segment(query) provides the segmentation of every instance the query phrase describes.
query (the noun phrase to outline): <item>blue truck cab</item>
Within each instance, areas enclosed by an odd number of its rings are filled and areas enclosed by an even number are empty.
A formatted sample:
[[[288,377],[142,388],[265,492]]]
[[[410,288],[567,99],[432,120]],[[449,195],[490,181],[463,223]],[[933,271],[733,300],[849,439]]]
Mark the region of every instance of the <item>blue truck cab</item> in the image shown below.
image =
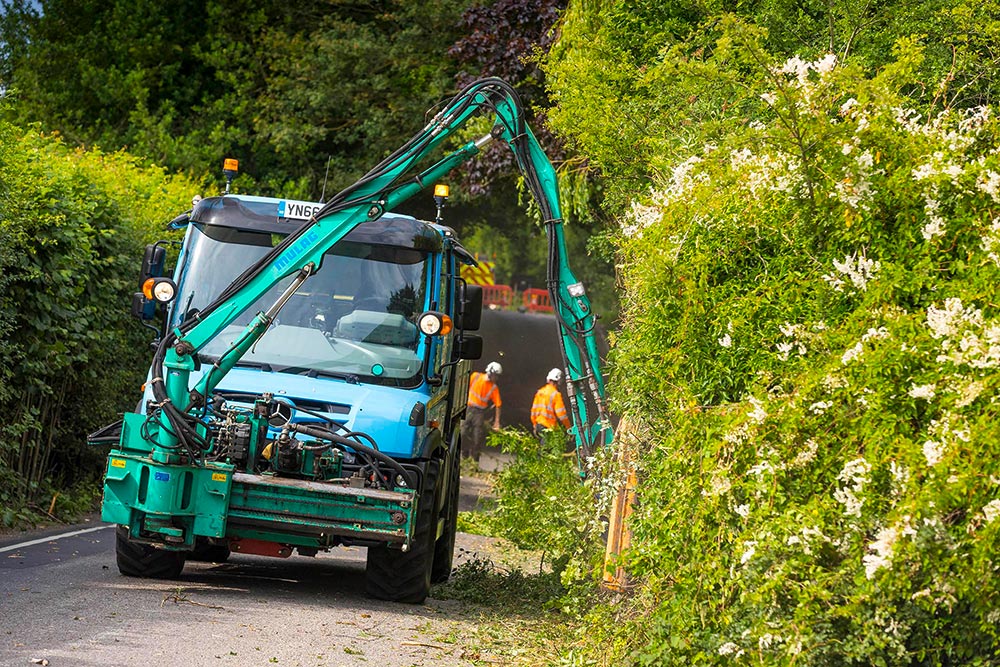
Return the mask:
[[[446,580],[451,570],[457,518],[461,422],[465,412],[471,360],[481,356],[482,340],[476,335],[482,306],[481,291],[460,279],[459,265],[473,261],[448,227],[388,212],[376,220],[359,225],[326,252],[318,269],[288,297],[292,276],[280,280],[197,352],[192,381],[212,373],[236,344],[250,321],[286,296],[261,337],[225,375],[205,401],[198,426],[205,444],[200,457],[155,455],[150,434],[164,427],[149,385],[135,413],[126,414],[108,460],[102,518],[118,525],[118,567],[126,576],[179,577],[186,559],[225,558],[234,552],[285,557],[294,551],[307,556],[343,544],[368,546],[367,591],[376,598],[421,603],[433,582]],[[166,307],[138,292],[133,299],[133,315],[158,323],[160,335],[196,317],[248,269],[315,215],[320,203],[228,194],[202,199],[171,225],[185,230],[172,279],[177,291]],[[143,279],[165,274],[163,243],[148,247],[143,264]]]
[[[428,338],[419,334],[415,319],[426,310],[453,313],[459,289],[458,268],[466,254],[450,229],[403,215],[385,214],[377,221],[358,226],[326,254],[321,268],[281,309],[267,333],[225,378],[215,393],[223,398],[269,391],[297,407],[306,408],[373,437],[382,452],[401,459],[423,458],[446,445],[465,406],[464,396],[451,394],[468,392],[468,361],[462,360],[440,372],[451,359],[454,341],[448,336]],[[318,204],[267,198],[229,195],[200,200],[192,211],[174,277],[178,290],[170,315],[172,325],[198,313],[241,273],[317,210]],[[277,284],[199,353],[203,366],[220,357],[256,312],[266,309],[290,283],[291,276]],[[298,411],[292,420],[309,421],[317,418]]]

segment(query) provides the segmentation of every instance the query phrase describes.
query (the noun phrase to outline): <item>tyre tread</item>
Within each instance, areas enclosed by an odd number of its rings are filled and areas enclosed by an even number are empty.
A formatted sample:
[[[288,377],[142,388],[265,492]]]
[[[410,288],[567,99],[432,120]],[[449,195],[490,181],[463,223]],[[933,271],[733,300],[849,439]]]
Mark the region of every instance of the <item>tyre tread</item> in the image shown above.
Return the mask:
[[[157,549],[147,545],[131,541],[128,537],[128,529],[120,525],[116,530],[116,560],[120,573],[125,576],[161,579],[173,579],[179,577],[184,565],[184,554],[180,552]]]
[[[371,597],[383,600],[413,604],[421,604],[429,594],[437,524],[435,504],[439,466],[437,461],[428,464],[424,482],[424,491],[419,501],[417,523],[410,550],[405,552],[385,546],[369,547],[366,568],[366,592]]]

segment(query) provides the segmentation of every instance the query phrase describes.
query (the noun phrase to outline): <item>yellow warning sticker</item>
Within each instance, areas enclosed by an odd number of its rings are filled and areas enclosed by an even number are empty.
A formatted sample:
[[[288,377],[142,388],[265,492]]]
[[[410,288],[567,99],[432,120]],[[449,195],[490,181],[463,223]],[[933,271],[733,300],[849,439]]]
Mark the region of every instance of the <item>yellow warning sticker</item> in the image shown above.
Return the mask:
[[[212,480],[214,481],[223,482],[227,481],[227,475],[223,473],[212,473]]]
[[[118,468],[126,468],[126,461],[122,459],[116,459],[112,458],[110,462],[110,466]]]

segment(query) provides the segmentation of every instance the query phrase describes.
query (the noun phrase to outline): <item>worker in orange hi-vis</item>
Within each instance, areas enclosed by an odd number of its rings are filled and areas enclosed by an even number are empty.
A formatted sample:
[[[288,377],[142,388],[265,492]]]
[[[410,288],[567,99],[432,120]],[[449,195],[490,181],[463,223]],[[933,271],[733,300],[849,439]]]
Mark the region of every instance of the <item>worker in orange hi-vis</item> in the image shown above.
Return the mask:
[[[566,430],[571,426],[559,386],[563,378],[563,372],[557,368],[552,368],[546,376],[547,383],[535,393],[530,417],[535,434],[541,437],[543,431],[554,428],[560,423]]]
[[[486,415],[490,404],[494,405],[494,416],[492,426],[494,430],[500,430],[501,398],[499,388],[496,383],[502,373],[502,366],[496,361],[488,363],[484,373],[475,372],[471,374],[466,416],[463,425],[463,447],[467,455],[477,460],[484,448],[486,437]]]

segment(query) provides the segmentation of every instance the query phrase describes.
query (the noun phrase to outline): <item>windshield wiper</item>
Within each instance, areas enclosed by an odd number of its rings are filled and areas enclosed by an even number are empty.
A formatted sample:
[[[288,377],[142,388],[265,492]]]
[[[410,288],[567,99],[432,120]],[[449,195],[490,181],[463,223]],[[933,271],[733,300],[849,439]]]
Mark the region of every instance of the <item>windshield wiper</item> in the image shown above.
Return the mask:
[[[242,360],[241,360],[236,363],[234,367],[239,368],[252,368],[261,370],[265,372],[273,372],[274,370],[270,363]],[[198,356],[198,360],[203,363],[210,364],[215,364],[222,357],[201,353]]]
[[[237,362],[234,367],[239,368],[255,368],[267,372],[274,372],[273,368],[270,364],[263,362],[243,361]]]
[[[277,369],[278,372],[302,375],[312,378],[320,378],[318,377],[341,379],[351,384],[360,384],[360,380],[358,375],[351,373],[323,370],[313,368],[299,367],[285,367]]]

